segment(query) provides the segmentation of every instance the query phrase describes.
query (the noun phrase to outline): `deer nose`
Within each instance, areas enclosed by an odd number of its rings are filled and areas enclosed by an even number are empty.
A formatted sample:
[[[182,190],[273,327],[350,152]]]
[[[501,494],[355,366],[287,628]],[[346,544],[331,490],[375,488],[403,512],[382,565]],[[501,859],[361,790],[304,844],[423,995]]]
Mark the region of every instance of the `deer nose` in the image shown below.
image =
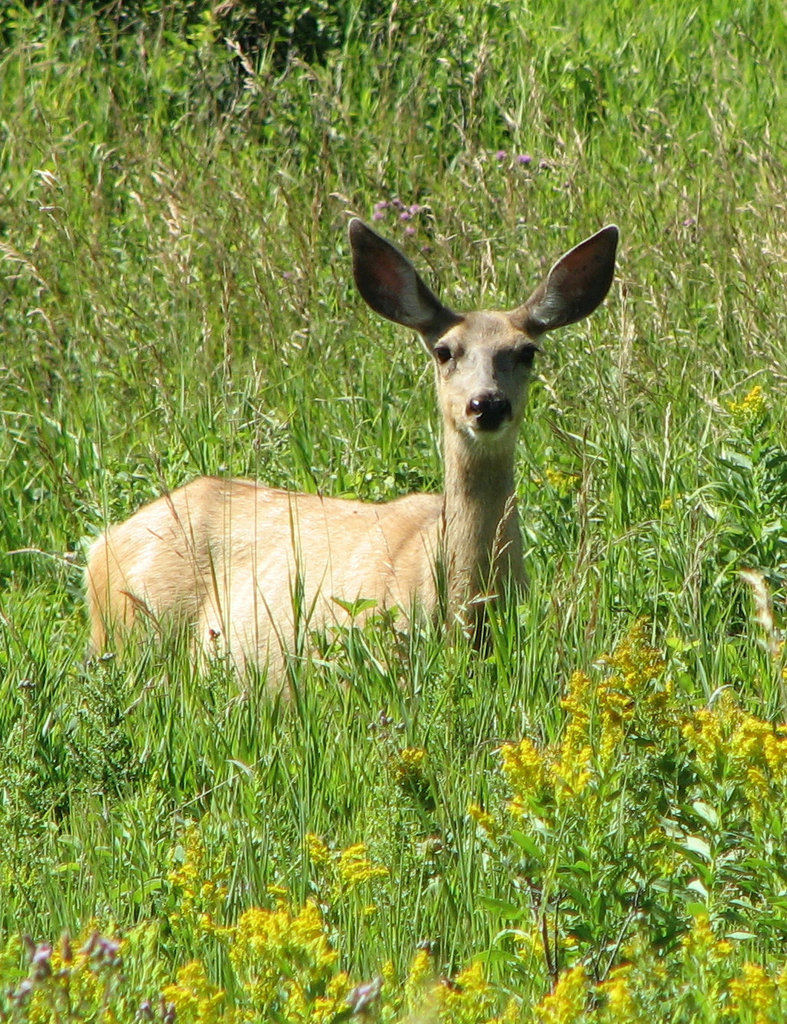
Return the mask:
[[[508,398],[503,395],[492,393],[475,396],[470,399],[467,405],[467,416],[474,420],[476,428],[483,431],[494,431],[511,418],[511,404]]]

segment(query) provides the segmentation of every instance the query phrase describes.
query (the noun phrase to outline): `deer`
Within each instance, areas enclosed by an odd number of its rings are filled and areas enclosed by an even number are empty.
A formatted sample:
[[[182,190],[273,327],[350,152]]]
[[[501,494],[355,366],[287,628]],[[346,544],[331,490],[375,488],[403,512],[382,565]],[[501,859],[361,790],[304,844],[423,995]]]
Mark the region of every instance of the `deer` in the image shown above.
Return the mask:
[[[298,629],[320,630],[352,620],[359,608],[392,611],[412,627],[420,617],[444,620],[478,639],[489,603],[526,586],[523,549],[515,491],[515,452],[535,356],[543,334],[586,318],[602,303],[612,283],[619,232],[615,225],[606,226],[560,256],[524,304],[511,311],[456,312],[441,302],[401,251],[356,217],[348,223],[353,273],[358,292],[377,315],[416,332],[432,360],[442,429],[444,493],[412,493],[387,502],[372,503],[272,488],[252,480],[203,476],[145,505],[125,521],[111,526],[93,543],[87,558],[86,585],[93,654],[104,652],[111,640],[122,650],[137,619],[188,630],[193,645],[205,656],[220,651],[240,674],[256,666],[272,684],[284,677],[288,659],[295,656]]]

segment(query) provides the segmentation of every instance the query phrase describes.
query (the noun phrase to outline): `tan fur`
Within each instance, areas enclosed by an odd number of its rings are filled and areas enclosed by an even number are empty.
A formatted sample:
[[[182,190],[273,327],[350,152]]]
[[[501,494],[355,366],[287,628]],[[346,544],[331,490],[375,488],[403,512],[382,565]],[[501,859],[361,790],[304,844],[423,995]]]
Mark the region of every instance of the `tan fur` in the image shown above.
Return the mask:
[[[406,614],[437,615],[442,575],[449,614],[475,631],[483,603],[506,586],[523,584],[522,545],[514,496],[514,458],[517,433],[523,418],[534,340],[545,332],[588,315],[605,296],[613,273],[617,230],[607,227],[562,257],[526,304],[511,313],[485,312],[458,315],[440,303],[400,252],[356,219],[350,226],[356,284],[364,297],[379,314],[418,330],[435,361],[437,390],[444,431],[445,495],[413,494],[385,504],[369,504],[271,489],[250,481],[202,478],[142,508],[127,521],[110,527],[90,550],[86,575],[93,651],[103,651],[111,634],[122,640],[140,616],[190,629],[201,650],[227,652],[241,672],[250,662],[267,669],[271,679],[280,676],[285,656],[297,649],[296,632],[348,620],[347,606],[369,598],[380,608],[396,607]]]

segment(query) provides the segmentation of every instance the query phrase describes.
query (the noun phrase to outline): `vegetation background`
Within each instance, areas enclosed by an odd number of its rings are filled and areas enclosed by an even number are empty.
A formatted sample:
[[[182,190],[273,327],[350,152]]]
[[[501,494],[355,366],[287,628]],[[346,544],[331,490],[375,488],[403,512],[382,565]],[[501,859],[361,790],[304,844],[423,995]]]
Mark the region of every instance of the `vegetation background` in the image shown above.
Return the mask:
[[[787,430],[785,326],[784,11],[775,0],[639,3],[320,0],[314,3],[4,2],[0,18],[0,1020],[387,1021],[782,1021],[787,1013],[787,743],[783,632],[787,575]],[[195,672],[187,655],[145,639],[131,659],[87,661],[81,577],[85,546],[108,523],[200,473],[247,475],[277,485],[373,500],[440,486],[439,430],[424,353],[405,332],[375,319],[352,290],[345,226],[349,211],[377,223],[457,308],[518,305],[559,253],[611,220],[622,228],[618,277],[602,311],[545,346],[522,437],[519,482],[531,591],[499,621],[487,660],[431,634],[399,638],[385,619],[321,639],[314,657],[292,668],[293,704],[270,700],[259,681]]]

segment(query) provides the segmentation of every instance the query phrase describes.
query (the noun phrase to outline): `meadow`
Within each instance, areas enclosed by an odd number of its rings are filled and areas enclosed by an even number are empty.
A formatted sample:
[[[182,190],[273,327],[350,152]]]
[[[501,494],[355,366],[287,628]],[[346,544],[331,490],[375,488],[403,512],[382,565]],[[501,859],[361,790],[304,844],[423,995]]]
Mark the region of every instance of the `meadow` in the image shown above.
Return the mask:
[[[301,4],[10,3],[0,13],[0,1021],[386,1022],[778,1022],[787,1018],[787,416],[785,19],[776,0],[605,4],[338,0]],[[375,500],[441,487],[440,433],[429,363],[417,339],[372,315],[353,288],[346,224],[357,213],[402,248],[441,296],[457,309],[518,306],[559,254],[610,221],[622,230],[616,282],[596,315],[548,340],[538,361],[516,467],[530,590],[495,619],[492,646],[483,656],[434,627],[403,635],[386,616],[309,640],[289,673],[292,701],[272,699],[262,679],[196,667],[188,651],[144,635],[128,657],[88,658],[82,577],[86,548],[107,524],[199,474],[244,476],[305,491]]]

